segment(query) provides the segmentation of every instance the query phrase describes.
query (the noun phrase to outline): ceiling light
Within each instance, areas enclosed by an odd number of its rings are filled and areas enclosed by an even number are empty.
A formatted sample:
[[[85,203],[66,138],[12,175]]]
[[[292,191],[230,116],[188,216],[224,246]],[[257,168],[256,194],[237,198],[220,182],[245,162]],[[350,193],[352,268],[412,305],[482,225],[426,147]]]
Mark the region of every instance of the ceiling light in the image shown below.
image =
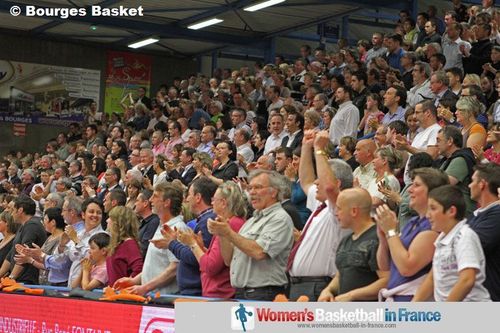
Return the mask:
[[[204,21],[188,26],[189,29],[196,30],[204,28],[208,26],[209,26],[223,22],[223,20],[215,18],[211,19]]]
[[[262,2],[261,3],[244,8],[244,10],[249,12],[253,12],[281,3],[285,1],[286,0],[270,0]]]
[[[154,38],[150,37],[150,38],[145,39],[128,45],[128,47],[135,49],[151,44],[158,42],[159,40],[158,38]]]

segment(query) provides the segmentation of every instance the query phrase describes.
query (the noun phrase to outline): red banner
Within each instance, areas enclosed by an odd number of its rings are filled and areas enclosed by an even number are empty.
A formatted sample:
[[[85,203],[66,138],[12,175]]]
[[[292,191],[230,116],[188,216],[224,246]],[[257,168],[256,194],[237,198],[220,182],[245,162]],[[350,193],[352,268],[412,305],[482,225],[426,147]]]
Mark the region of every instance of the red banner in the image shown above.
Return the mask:
[[[152,61],[151,56],[142,55],[133,53],[109,51],[107,55],[106,84],[105,99],[105,113],[118,112],[123,112],[121,102],[124,97],[123,102],[128,105],[130,101],[127,97],[130,92],[133,98],[137,98],[136,92],[139,87],[144,87],[147,91],[146,95],[150,95],[149,88],[150,88]]]
[[[0,293],[0,333],[115,333],[133,332],[144,333],[167,333],[174,332],[174,309],[168,308],[93,301],[34,296],[19,295]]]

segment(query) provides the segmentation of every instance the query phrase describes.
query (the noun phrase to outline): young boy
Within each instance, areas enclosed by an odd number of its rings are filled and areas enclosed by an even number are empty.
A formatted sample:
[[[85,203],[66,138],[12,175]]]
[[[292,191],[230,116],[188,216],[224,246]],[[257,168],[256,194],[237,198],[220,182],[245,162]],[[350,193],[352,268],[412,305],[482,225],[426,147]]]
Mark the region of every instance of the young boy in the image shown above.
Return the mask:
[[[81,261],[82,267],[81,273],[73,285],[72,288],[80,287],[85,290],[91,290],[104,287],[107,285],[108,279],[106,264],[106,259],[108,252],[108,248],[110,240],[110,236],[106,233],[102,232],[94,235],[89,239],[89,256],[85,258]]]
[[[434,244],[436,248],[434,253],[432,269],[414,296],[413,301],[424,301],[430,299],[433,293],[435,301],[490,301],[489,293],[483,285],[485,278],[485,258],[478,235],[466,224],[464,218],[466,209],[465,202],[462,192],[457,186],[446,185],[433,189],[429,194],[429,202],[427,214],[433,230],[441,232]]]

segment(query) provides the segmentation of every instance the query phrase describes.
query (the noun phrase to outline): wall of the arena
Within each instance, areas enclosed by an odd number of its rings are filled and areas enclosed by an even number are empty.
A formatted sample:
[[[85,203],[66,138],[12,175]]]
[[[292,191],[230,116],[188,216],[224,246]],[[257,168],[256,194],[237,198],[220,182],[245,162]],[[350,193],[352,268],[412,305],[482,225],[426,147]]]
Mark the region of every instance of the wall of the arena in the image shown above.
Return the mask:
[[[104,102],[104,81],[106,66],[106,51],[113,49],[98,44],[58,41],[31,36],[15,35],[8,32],[0,32],[0,58],[5,60],[71,67],[92,69],[101,71],[101,109]],[[27,125],[25,137],[13,137],[13,123],[0,123],[0,156],[11,150],[38,151],[43,148],[48,139],[55,137],[58,133],[66,128],[38,125]],[[197,63],[191,59],[179,59],[152,55],[153,65],[151,84],[151,88],[154,92],[162,83],[171,83],[174,76],[183,76],[187,73],[196,71],[198,67]]]

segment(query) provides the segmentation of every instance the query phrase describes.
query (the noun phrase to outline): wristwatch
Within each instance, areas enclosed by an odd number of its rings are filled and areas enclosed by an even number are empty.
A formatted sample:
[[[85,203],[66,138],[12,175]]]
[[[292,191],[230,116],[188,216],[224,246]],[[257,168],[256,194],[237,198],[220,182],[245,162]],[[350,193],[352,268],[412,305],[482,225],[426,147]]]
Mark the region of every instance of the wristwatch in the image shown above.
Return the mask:
[[[398,232],[397,234],[396,229],[391,229],[387,231],[386,235],[388,235],[385,237],[390,238],[396,236],[398,236]]]
[[[327,156],[328,158],[328,154],[323,150],[316,150],[315,153],[316,155],[320,155]]]

